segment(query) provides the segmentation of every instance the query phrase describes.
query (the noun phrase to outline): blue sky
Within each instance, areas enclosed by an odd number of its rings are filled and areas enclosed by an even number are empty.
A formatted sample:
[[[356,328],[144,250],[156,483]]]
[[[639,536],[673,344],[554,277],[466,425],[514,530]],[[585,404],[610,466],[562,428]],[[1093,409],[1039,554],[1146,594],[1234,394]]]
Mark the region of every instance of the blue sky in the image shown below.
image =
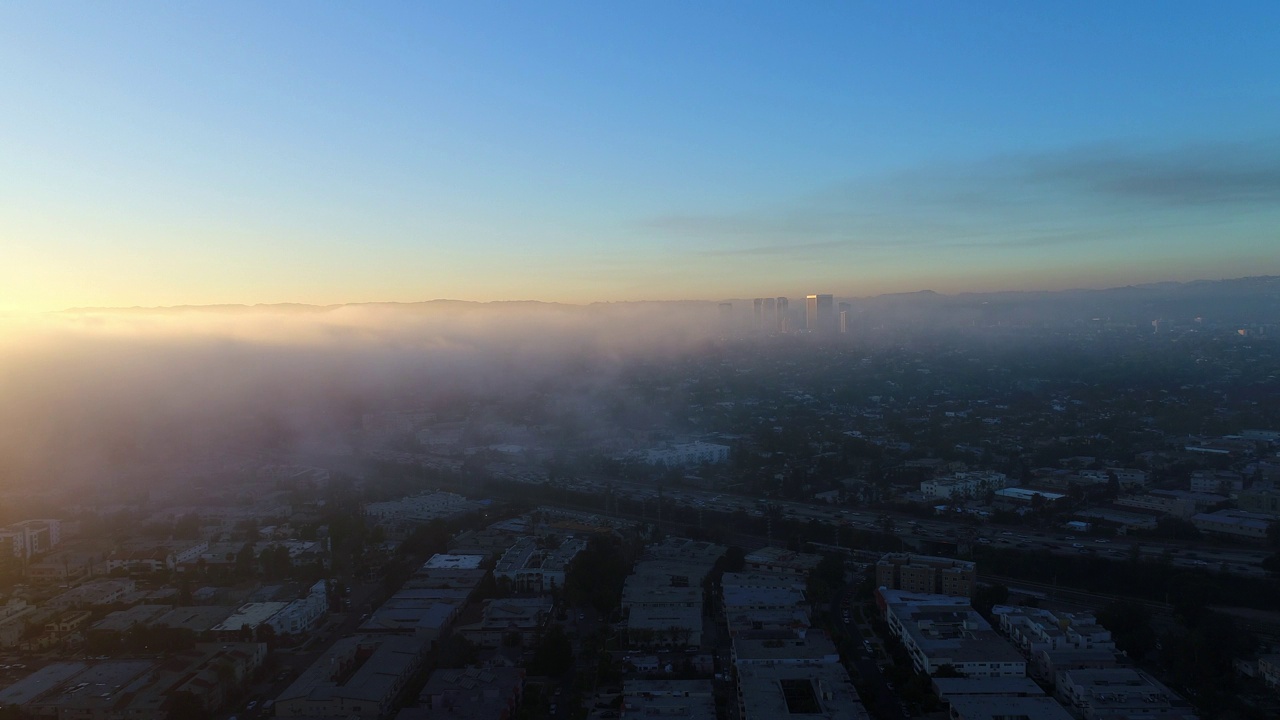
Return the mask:
[[[536,299],[566,301],[745,297],[826,292],[854,296],[929,288],[944,291],[1104,286],[1160,280],[1280,273],[1280,3],[1243,1],[1222,4],[1167,2],[1077,3],[330,3],[11,3],[0,6],[0,237],[0,310],[219,303]]]

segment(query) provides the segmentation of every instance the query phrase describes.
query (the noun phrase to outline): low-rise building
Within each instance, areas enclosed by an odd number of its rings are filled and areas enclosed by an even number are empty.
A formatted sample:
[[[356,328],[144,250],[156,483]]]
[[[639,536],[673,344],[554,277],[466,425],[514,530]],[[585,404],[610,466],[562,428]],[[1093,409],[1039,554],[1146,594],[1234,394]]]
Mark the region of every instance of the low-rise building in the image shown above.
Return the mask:
[[[1006,606],[996,606],[991,613],[998,619],[1000,631],[1009,638],[1018,649],[1031,660],[1031,674],[1037,678],[1048,679],[1053,678],[1054,667],[1039,663],[1049,658],[1044,653],[1070,650],[1085,651],[1099,651],[1115,655],[1115,645],[1110,632],[1099,624],[1093,615],[1086,613],[1073,613],[1035,608]]]
[[[523,696],[525,677],[525,671],[520,668],[440,669],[434,672],[419,695],[419,707],[403,709],[396,716],[396,720],[507,720],[514,716]]]
[[[470,589],[402,589],[373,611],[358,630],[365,633],[390,633],[414,636],[428,643],[429,648],[454,624],[471,593]]]
[[[623,708],[625,716],[668,718],[672,717],[691,720],[715,720],[717,716],[713,687],[709,680],[626,680],[623,685]]]
[[[271,623],[278,634],[290,635],[303,634],[316,627],[327,614],[329,606],[326,580],[319,580],[310,587],[306,595],[290,602],[285,608],[272,618]]]
[[[940,700],[948,703],[957,698],[968,697],[994,697],[999,698],[1022,697],[1045,697],[1045,693],[1035,681],[1027,677],[1002,677],[1000,678],[933,678],[931,682],[934,691]]]
[[[1038,498],[1047,505],[1063,500],[1068,495],[1033,488],[1013,487],[1000,489],[995,491],[995,500],[1017,506],[1030,506],[1036,502]]]
[[[0,606],[0,648],[11,648],[17,646],[26,630],[27,622],[33,620],[37,617],[36,609],[24,600],[17,598],[11,598],[4,606]]]
[[[974,562],[941,557],[918,555],[907,553],[890,553],[882,557],[876,564],[876,580],[877,586],[919,593],[930,593],[968,597],[972,596],[976,580],[976,566]]]
[[[1141,488],[1146,486],[1148,482],[1148,476],[1146,472],[1139,469],[1112,467],[1108,467],[1106,472],[1116,477],[1120,490],[1125,491],[1130,491]]]
[[[476,646],[494,648],[503,645],[512,637],[518,637],[522,646],[531,647],[546,627],[551,615],[552,603],[548,597],[533,598],[511,598],[484,600],[481,620],[476,623],[458,626],[456,631]]]
[[[43,584],[67,584],[92,577],[96,574],[106,574],[105,564],[94,563],[98,553],[80,549],[72,549],[68,548],[51,552],[31,561],[24,569],[24,574],[31,582]]]
[[[702,644],[703,623],[702,608],[638,605],[629,610],[627,620],[627,641],[632,648],[682,648],[697,647]]]
[[[434,555],[423,564],[421,570],[454,569],[466,569],[473,570],[481,568],[485,558],[483,555],[468,555],[439,553]]]
[[[365,515],[376,522],[397,525],[419,525],[428,523],[434,520],[446,520],[481,509],[480,505],[458,494],[446,492],[435,492],[391,501],[370,503],[365,506]]]
[[[1268,515],[1237,510],[1222,510],[1212,513],[1199,513],[1191,517],[1192,524],[1203,533],[1224,536],[1242,540],[1265,541],[1269,527],[1274,519]]]
[[[732,637],[731,658],[735,666],[747,664],[789,664],[840,663],[839,653],[831,639],[823,631],[810,629],[797,632],[785,631],[749,631],[736,634]]]
[[[821,556],[815,554],[796,552],[777,547],[770,546],[747,554],[744,559],[744,565],[747,570],[789,574],[807,578],[808,574],[821,563]]]
[[[663,448],[650,449],[643,454],[644,462],[668,467],[687,466],[709,463],[713,464],[727,462],[729,457],[730,446],[697,441],[690,443],[679,444]]]
[[[0,554],[26,561],[50,551],[61,542],[61,521],[54,519],[41,519],[24,521],[0,528]]]
[[[1273,518],[1280,517],[1280,491],[1272,486],[1255,486],[1237,494],[1237,505],[1240,510],[1253,513],[1265,514]]]
[[[1217,494],[1193,491],[1169,490],[1153,490],[1144,494],[1118,498],[1115,502],[1117,506],[1156,511],[1164,514],[1182,518],[1188,518],[1195,513],[1207,510],[1228,500],[1226,496]]]
[[[587,547],[587,541],[582,538],[569,537],[563,540],[557,547],[550,549],[539,548],[537,540],[531,537],[520,539],[505,552],[494,567],[495,580],[515,590],[529,592],[552,592],[564,586],[567,569],[570,562]]]
[[[1053,698],[1043,697],[962,696],[953,698],[949,703],[948,720],[1008,720],[1013,717],[1019,720],[1075,720],[1069,712]]]
[[[735,572],[722,573],[720,605],[727,613],[801,609],[807,608],[806,602],[807,580],[797,574],[761,571]]]
[[[243,685],[265,660],[266,646],[258,643],[197,644],[193,649],[168,655],[163,663],[148,659],[113,660],[98,662],[57,662],[46,666],[0,692],[0,707],[16,707],[22,717],[57,718],[83,720],[126,720],[167,717],[176,693],[190,693],[210,714],[220,710],[238,694]]]
[[[1192,472],[1189,483],[1190,491],[1223,495],[1231,495],[1244,489],[1244,478],[1239,473],[1223,470],[1197,470]]]
[[[1166,720],[1193,720],[1197,717],[1187,702],[1167,687],[1147,674],[1134,668],[1113,668],[1096,670],[1072,670],[1061,673],[1055,692],[1058,699],[1084,720],[1131,720],[1134,716]]]
[[[794,664],[746,664],[736,667],[739,710],[738,716],[743,720],[791,720],[797,716],[850,720],[865,720],[869,717],[844,667],[837,663],[811,662]]]
[[[230,606],[209,605],[205,606],[175,607],[155,618],[151,624],[157,627],[165,627],[189,631],[197,635],[203,635],[219,625],[236,612],[237,608]]]
[[[920,485],[920,492],[926,498],[932,500],[968,497],[973,498],[980,498],[991,492],[999,490],[1015,483],[1010,483],[1006,475],[992,471],[967,471],[923,481]]]
[[[232,640],[241,638],[244,632],[256,632],[260,625],[270,624],[273,618],[289,605],[285,602],[253,602],[243,604],[237,608],[235,612],[222,622],[212,628],[212,632],[225,639]]]
[[[1268,687],[1273,689],[1280,688],[1280,654],[1270,654],[1259,657],[1257,661],[1257,669],[1258,675]]]
[[[138,605],[128,609],[109,613],[106,617],[91,625],[88,630],[89,635],[107,635],[122,636],[136,625],[149,626],[158,618],[169,612],[172,608],[167,605]]]
[[[794,633],[804,632],[812,623],[807,609],[796,608],[788,610],[751,610],[725,614],[725,621],[731,636],[746,632],[777,630],[784,630]]]
[[[1074,516],[1090,523],[1103,522],[1117,526],[1121,531],[1136,529],[1143,530],[1151,530],[1157,528],[1160,512],[1141,512],[1139,508],[1126,509],[1111,507],[1096,507],[1075,511]]]
[[[1059,683],[1062,673],[1072,670],[1089,669],[1107,669],[1121,666],[1116,651],[1105,649],[1079,650],[1073,649],[1053,650],[1045,649],[1039,651],[1031,657],[1031,667],[1036,677],[1054,687]]]
[[[420,666],[428,647],[425,641],[414,637],[391,635],[377,637],[365,635],[340,639],[299,676],[275,701],[275,716],[280,717],[338,718],[381,718],[389,712],[395,699]]]
[[[917,672],[933,676],[946,665],[965,677],[1018,677],[1026,675],[1026,660],[970,606],[967,598],[932,594],[920,594],[880,587],[875,594],[891,631],[902,642]]]

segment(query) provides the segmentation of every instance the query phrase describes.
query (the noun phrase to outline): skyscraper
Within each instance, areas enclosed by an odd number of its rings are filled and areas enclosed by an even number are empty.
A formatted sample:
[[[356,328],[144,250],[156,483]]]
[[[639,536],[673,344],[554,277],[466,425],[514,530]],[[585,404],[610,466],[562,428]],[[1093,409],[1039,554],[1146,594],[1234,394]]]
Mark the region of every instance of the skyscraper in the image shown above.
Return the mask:
[[[776,298],[769,297],[763,299],[763,319],[762,332],[777,332],[778,328]]]
[[[732,334],[733,326],[733,307],[731,303],[720,303],[718,307],[720,330],[725,336]]]
[[[836,321],[833,296],[829,294],[817,294],[806,296],[806,324],[809,331],[822,334],[833,334],[836,329]]]
[[[752,330],[758,333],[762,331],[764,327],[763,308],[764,302],[764,298],[755,298],[753,301],[753,325]]]
[[[789,303],[787,298],[783,297],[776,298],[777,316],[776,327],[778,333],[785,333],[790,329],[788,326]]]

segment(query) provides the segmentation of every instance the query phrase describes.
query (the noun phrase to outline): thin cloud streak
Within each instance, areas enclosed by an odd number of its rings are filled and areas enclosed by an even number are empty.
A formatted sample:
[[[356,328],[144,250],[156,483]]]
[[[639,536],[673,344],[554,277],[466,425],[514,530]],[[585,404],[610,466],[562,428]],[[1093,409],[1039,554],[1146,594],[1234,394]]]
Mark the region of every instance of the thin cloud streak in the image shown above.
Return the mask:
[[[714,214],[670,214],[643,221],[643,231],[706,244],[695,254],[712,257],[741,257],[884,249],[1022,249],[1094,242],[1184,226],[1208,227],[1233,223],[1245,212],[1270,212],[1280,205],[1280,142],[1187,145],[1162,149],[1126,148],[1117,144],[1072,148],[1058,152],[1002,156],[963,165],[938,165],[871,180],[851,181],[771,209]]]

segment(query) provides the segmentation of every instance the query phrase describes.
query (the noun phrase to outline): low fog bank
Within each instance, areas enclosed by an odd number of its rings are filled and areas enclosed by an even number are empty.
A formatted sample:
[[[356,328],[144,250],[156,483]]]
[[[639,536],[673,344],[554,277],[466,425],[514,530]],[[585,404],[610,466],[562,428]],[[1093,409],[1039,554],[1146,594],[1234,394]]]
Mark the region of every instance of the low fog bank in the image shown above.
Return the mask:
[[[714,303],[638,303],[580,306],[533,303],[435,303],[403,305],[220,307],[143,310],[77,310],[24,321],[9,321],[0,334],[0,489],[30,487],[56,479],[93,480],[141,463],[194,458],[217,452],[274,450],[319,452],[343,444],[366,412],[429,407],[553,392],[581,398],[610,383],[619,367],[631,360],[680,356],[715,338],[718,312]]]
[[[70,311],[27,320],[0,319],[0,490],[39,487],[66,479],[94,483],[156,463],[197,464],[236,453],[345,454],[355,449],[366,414],[382,411],[427,412],[437,421],[544,428],[534,444],[571,443],[609,451],[620,436],[640,441],[677,419],[678,400],[618,389],[637,377],[626,372],[648,362],[666,377],[650,385],[680,385],[685,359],[714,359],[713,350],[754,354],[773,346],[792,353],[827,338],[804,331],[805,299],[793,296],[782,336],[776,320],[756,316],[752,300],[599,304],[582,306],[527,302],[482,304],[449,301],[321,307],[297,305]],[[1225,332],[1245,338],[1270,338],[1280,311],[1280,278],[1262,277],[1050,293],[939,294],[927,292],[838,300],[848,329],[837,341],[869,352],[924,338],[928,342],[972,336],[1010,348],[1030,342],[1072,343],[1092,333]],[[511,443],[499,433],[476,442]]]

